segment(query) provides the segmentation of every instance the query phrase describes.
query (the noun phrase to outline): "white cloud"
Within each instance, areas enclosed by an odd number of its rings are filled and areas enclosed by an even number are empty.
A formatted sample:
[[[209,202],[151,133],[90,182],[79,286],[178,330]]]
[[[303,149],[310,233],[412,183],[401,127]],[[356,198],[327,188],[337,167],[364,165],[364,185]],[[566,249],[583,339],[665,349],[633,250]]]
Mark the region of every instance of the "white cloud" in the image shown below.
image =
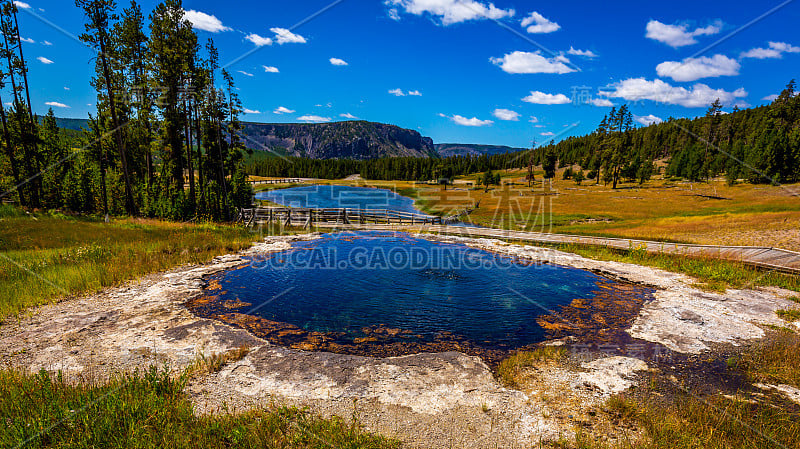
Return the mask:
[[[42,42],[42,45],[48,46],[52,46],[53,44],[50,42],[45,40],[45,41]]]
[[[359,118],[349,113],[342,113],[344,114],[340,114],[340,118],[341,117],[349,119],[357,119]]]
[[[562,94],[549,94],[538,91],[531,91],[530,95],[522,99],[523,101],[534,104],[556,105],[557,104],[567,104],[571,102],[571,101],[566,95]]]
[[[659,64],[655,69],[660,77],[668,77],[680,82],[689,82],[704,78],[726,76],[737,76],[741,67],[740,63],[736,60],[732,59],[718,53],[712,57],[686,58],[682,62],[674,61],[667,61]]]
[[[634,116],[634,120],[639,123],[643,125],[648,126],[655,123],[656,124],[662,123],[664,121],[661,118],[651,114],[645,116]]]
[[[589,101],[589,104],[591,104],[598,107],[612,107],[615,105],[610,100],[603,98],[596,98]]]
[[[420,15],[429,14],[440,19],[443,26],[472,20],[489,19],[501,19],[514,16],[515,12],[513,9],[499,9],[492,3],[485,4],[474,0],[386,0],[385,4],[402,8],[407,14]],[[391,8],[389,14],[391,18],[399,17],[397,8]]]
[[[261,114],[261,112],[257,110],[252,110],[245,108],[243,111],[244,114]]]
[[[239,70],[239,71],[236,72],[246,76],[251,77],[255,76],[254,75],[254,74],[244,71]]]
[[[267,46],[272,45],[272,39],[270,38],[263,37],[253,33],[246,36],[245,39],[253,43],[258,47]]]
[[[577,71],[569,66],[570,62],[565,56],[559,56],[548,58],[542,56],[540,51],[530,52],[516,51],[508,54],[501,58],[490,58],[491,62],[501,67],[505,72],[515,74],[529,74],[540,73],[563,74]]]
[[[185,11],[184,18],[190,22],[193,28],[206,31],[213,33],[231,31],[231,28],[224,26],[220,20],[216,16],[207,14],[196,10]]]
[[[276,42],[280,45],[287,43],[307,43],[306,39],[302,36],[293,33],[287,29],[275,27],[276,28],[270,28],[271,32],[275,33],[275,38]]]
[[[265,66],[262,66],[267,73],[279,73],[279,69],[277,67],[269,66],[263,65]]]
[[[414,91],[408,91],[407,95],[408,94],[410,96],[422,96],[422,94],[421,92],[417,90],[412,90]]]
[[[341,59],[337,58],[330,58],[329,61],[332,65],[337,66],[347,66],[348,64],[347,62]]]
[[[774,95],[769,95],[762,98],[762,100],[769,101],[771,102],[775,100],[780,96],[776,94],[772,94]]]
[[[20,37],[20,41],[27,43],[31,43],[31,44],[35,43],[35,40],[31,39],[32,38]]]
[[[46,102],[45,104],[48,106],[60,108],[69,108],[71,107],[67,105],[59,102],[55,102],[51,101],[52,102]]]
[[[558,30],[562,27],[556,23],[549,20],[537,12],[533,12],[521,21],[521,27],[527,27],[527,32],[533,34],[538,34],[551,33]]]
[[[298,117],[298,119],[297,120],[305,122],[322,123],[331,121],[331,117],[323,117],[315,115],[303,115],[305,116]]]
[[[598,55],[594,53],[590,50],[583,50],[575,49],[574,47],[570,46],[570,48],[567,52],[567,54],[578,56],[581,56],[589,58],[594,58]]]
[[[72,90],[70,88],[65,86],[64,89],[64,90],[68,91]]]
[[[495,123],[491,120],[482,120],[475,117],[471,118],[467,118],[459,115],[455,115],[449,118],[455,123],[462,126],[477,127],[489,126]]]
[[[396,21],[400,21],[401,19],[399,12],[396,8],[390,8],[387,12],[388,17],[393,20]]]
[[[31,7],[28,3],[20,1],[17,1],[15,0],[14,3],[18,8],[26,9],[30,9]]]
[[[718,21],[704,28],[698,28],[690,32],[688,24],[672,25],[665,24],[655,20],[650,20],[646,27],[646,37],[666,44],[674,48],[696,44],[697,42],[696,37],[704,35],[711,35],[718,34],[722,29],[722,22]]]
[[[38,60],[42,63],[48,65],[55,63],[51,60],[50,60],[47,58],[41,56],[36,58]]]
[[[508,121],[519,121],[520,114],[512,110],[506,109],[495,109],[492,114],[497,118],[501,120]]]
[[[800,53],[800,47],[795,47],[789,44],[781,42],[768,42],[768,48],[754,48],[746,52],[744,52],[739,56],[742,58],[766,59],[771,58],[782,58],[783,53]]]
[[[540,134],[541,136],[550,137],[555,136],[555,133],[551,132],[544,132]]]
[[[275,114],[288,114],[296,112],[295,110],[292,110],[283,106],[281,106],[279,107],[272,112]]]
[[[535,116],[531,116],[531,119],[528,121],[531,123],[535,123],[533,124],[539,123],[539,119]]]
[[[397,89],[392,89],[387,92],[395,96],[406,96],[402,89],[396,88]]]
[[[745,98],[748,94],[742,87],[731,93],[722,89],[713,89],[706,85],[700,83],[696,84],[689,89],[673,86],[659,79],[651,81],[641,78],[631,78],[612,85],[615,90],[602,92],[600,94],[612,98],[622,98],[629,101],[649,100],[660,103],[678,105],[686,107],[706,107],[718,98],[725,104],[735,104],[738,98]]]

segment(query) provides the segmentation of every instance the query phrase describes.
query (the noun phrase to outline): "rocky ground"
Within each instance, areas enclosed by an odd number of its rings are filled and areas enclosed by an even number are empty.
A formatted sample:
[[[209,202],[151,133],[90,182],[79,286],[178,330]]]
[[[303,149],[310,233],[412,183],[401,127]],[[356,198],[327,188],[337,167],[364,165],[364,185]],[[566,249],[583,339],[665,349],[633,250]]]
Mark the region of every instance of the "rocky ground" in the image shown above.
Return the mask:
[[[539,442],[571,435],[583,421],[600,419],[595,411],[611,394],[627,389],[653,364],[633,357],[605,357],[596,353],[569,366],[535,366],[520,391],[502,387],[482,359],[455,352],[378,358],[295,350],[273,345],[229,324],[193,316],[184,304],[202,293],[207,275],[241,265],[248,254],[284,251],[296,239],[312,239],[316,236],[271,237],[242,254],[220,257],[206,265],[182,267],[93,295],[41,307],[0,328],[0,364],[30,371],[61,370],[72,380],[101,381],[112,373],[165,364],[180,372],[203,355],[219,354],[247,345],[251,350],[245,358],[226,365],[221,371],[193,379],[187,389],[200,414],[278,404],[305,406],[323,416],[357,417],[367,429],[402,440],[410,447],[528,447]],[[719,343],[732,344],[764,335],[759,324],[787,325],[773,313],[791,304],[780,297],[787,293],[776,290],[729,291],[725,294],[704,293],[691,287],[693,280],[685,276],[628,264],[595,261],[556,251],[512,245],[486,239],[441,238],[502,253],[595,271],[616,279],[643,284],[657,289],[655,299],[645,304],[629,332],[631,337],[660,344],[680,353],[697,353]]]

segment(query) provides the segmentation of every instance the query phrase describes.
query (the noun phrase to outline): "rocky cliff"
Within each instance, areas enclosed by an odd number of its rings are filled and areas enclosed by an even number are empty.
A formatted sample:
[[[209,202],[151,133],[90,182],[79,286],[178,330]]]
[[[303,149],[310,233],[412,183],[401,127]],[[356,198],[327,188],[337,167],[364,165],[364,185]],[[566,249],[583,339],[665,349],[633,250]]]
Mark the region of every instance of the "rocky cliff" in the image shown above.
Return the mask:
[[[258,150],[268,150],[281,155],[297,156],[318,159],[355,159],[359,160],[386,157],[438,157],[433,141],[417,132],[392,125],[362,121],[349,121],[344,122],[317,124],[274,124],[244,123],[245,146]]]

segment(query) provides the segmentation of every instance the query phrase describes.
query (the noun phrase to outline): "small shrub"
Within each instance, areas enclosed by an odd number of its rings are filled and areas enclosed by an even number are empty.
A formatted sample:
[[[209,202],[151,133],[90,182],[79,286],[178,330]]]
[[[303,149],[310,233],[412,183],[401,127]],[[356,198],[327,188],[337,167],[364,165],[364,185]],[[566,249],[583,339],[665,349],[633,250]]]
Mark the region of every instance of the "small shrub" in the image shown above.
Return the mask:
[[[785,320],[790,322],[794,322],[800,320],[800,309],[787,309],[783,310],[779,310],[775,313],[781,318]]]

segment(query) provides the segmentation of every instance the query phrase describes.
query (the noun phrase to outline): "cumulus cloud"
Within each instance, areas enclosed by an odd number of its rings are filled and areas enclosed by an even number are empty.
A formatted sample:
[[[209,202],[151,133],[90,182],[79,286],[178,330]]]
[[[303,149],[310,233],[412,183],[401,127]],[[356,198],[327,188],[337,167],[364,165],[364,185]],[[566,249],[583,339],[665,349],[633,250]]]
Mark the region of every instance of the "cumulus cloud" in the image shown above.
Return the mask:
[[[550,137],[555,136],[555,133],[551,132],[544,132],[539,135],[546,137]]]
[[[775,100],[780,96],[776,94],[772,94],[774,95],[769,95],[762,98],[762,100],[769,101],[771,102]]]
[[[49,65],[54,63],[55,62],[47,58],[41,56],[36,58],[43,64]]]
[[[422,96],[422,93],[420,91],[416,90],[405,92],[401,89],[399,88],[395,88],[397,89],[392,89],[388,91],[389,94],[400,97],[405,96]]]
[[[349,119],[357,119],[359,118],[349,113],[342,113],[344,114],[340,114],[340,118],[341,117]]]
[[[20,41],[27,43],[31,43],[31,44],[35,43],[35,40],[31,39],[32,38],[20,37]]]
[[[348,64],[347,62],[341,59],[337,58],[330,58],[329,61],[332,65],[337,66],[347,66]]]
[[[306,39],[302,36],[292,33],[290,30],[282,28],[275,27],[270,29],[271,32],[275,33],[275,41],[280,45],[288,43],[307,43]]]
[[[534,104],[554,105],[559,104],[567,104],[571,102],[571,101],[566,95],[562,94],[549,94],[538,91],[531,91],[530,95],[522,99],[523,101]]]
[[[496,20],[514,16],[515,12],[513,9],[499,9],[492,3],[484,3],[473,0],[386,0],[385,4],[390,6],[389,17],[399,19],[399,9],[402,9],[405,13],[415,15],[423,15],[428,14],[439,19],[444,26],[472,20],[491,19]]]
[[[533,34],[542,34],[555,32],[562,27],[558,24],[551,21],[537,12],[533,12],[521,20],[521,26],[526,28],[527,32]]]
[[[279,107],[272,112],[275,114],[288,114],[296,112],[295,110],[292,110],[283,106],[281,106]]]
[[[31,7],[28,3],[20,1],[17,1],[15,0],[14,3],[18,8],[26,9],[30,9]]]
[[[589,101],[589,104],[591,104],[598,107],[612,107],[615,105],[611,101],[605,98],[596,98]]]
[[[297,118],[298,121],[308,122],[319,123],[330,122],[332,118],[328,117],[324,117],[315,115],[305,115]]]
[[[50,42],[45,40],[45,41],[42,42],[42,45],[48,46],[52,46],[53,44]]]
[[[279,73],[279,69],[277,67],[271,66],[267,66],[265,65],[261,67],[263,67],[266,73]]]
[[[512,110],[506,109],[495,109],[492,114],[497,118],[504,121],[519,121],[520,114]]]
[[[253,110],[245,108],[243,111],[244,114],[261,114],[261,112],[257,110]]]
[[[720,89],[713,89],[703,83],[697,83],[689,89],[673,86],[659,79],[651,81],[643,78],[631,78],[612,85],[614,90],[601,92],[601,95],[612,98],[622,98],[629,101],[649,100],[660,103],[676,105],[687,107],[705,107],[712,103],[718,98],[722,103],[730,105],[736,103],[737,99],[747,97],[747,92],[742,88],[730,92]]]
[[[667,61],[660,64],[655,68],[660,77],[668,77],[680,82],[687,82],[705,78],[725,76],[738,76],[741,65],[737,60],[718,54],[711,57],[686,58],[682,62],[674,61]]]
[[[538,117],[534,116],[531,116],[531,119],[528,121],[531,123],[535,123],[533,124],[539,123],[539,121]]]
[[[236,72],[246,76],[251,77],[255,76],[254,75],[254,74],[244,71],[239,70],[239,71]]]
[[[694,38],[704,35],[711,35],[718,34],[722,29],[722,21],[717,21],[713,24],[703,28],[698,28],[692,31],[689,30],[689,26],[686,24],[670,25],[662,23],[656,20],[650,20],[646,26],[646,37],[650,39],[658,41],[675,48],[696,44],[698,41]]]
[[[491,120],[482,120],[475,117],[471,118],[467,118],[460,115],[453,115],[451,118],[443,114],[440,114],[440,116],[448,118],[458,125],[472,127],[480,127],[489,126],[495,123]]]
[[[255,47],[259,47],[272,45],[273,42],[271,38],[263,37],[257,34],[253,33],[246,36],[245,39],[251,42],[257,46]]]
[[[52,101],[44,103],[48,106],[60,108],[69,108],[71,107],[67,105],[59,102]]]
[[[570,46],[570,48],[567,52],[567,54],[578,56],[579,56],[590,58],[594,58],[598,55],[594,53],[590,50],[583,50],[575,49],[574,47]]]
[[[206,14],[206,13],[194,10],[188,10],[190,11],[185,11],[184,18],[191,23],[193,28],[210,32],[215,33],[230,31],[231,28],[224,26],[219,18],[213,15]]]
[[[746,52],[744,52],[739,56],[742,58],[769,59],[770,58],[782,58],[783,53],[800,53],[800,47],[796,47],[786,43],[780,42],[769,42],[767,48],[754,48]]]
[[[541,73],[564,74],[577,71],[569,66],[570,62],[567,58],[561,55],[550,58],[542,56],[540,51],[530,52],[515,51],[500,58],[490,58],[491,62],[501,67],[505,72],[515,74],[528,74]]]
[[[643,125],[648,126],[652,124],[658,124],[663,122],[663,119],[654,115],[650,114],[646,116],[638,116],[634,115],[634,120],[639,123]]]

